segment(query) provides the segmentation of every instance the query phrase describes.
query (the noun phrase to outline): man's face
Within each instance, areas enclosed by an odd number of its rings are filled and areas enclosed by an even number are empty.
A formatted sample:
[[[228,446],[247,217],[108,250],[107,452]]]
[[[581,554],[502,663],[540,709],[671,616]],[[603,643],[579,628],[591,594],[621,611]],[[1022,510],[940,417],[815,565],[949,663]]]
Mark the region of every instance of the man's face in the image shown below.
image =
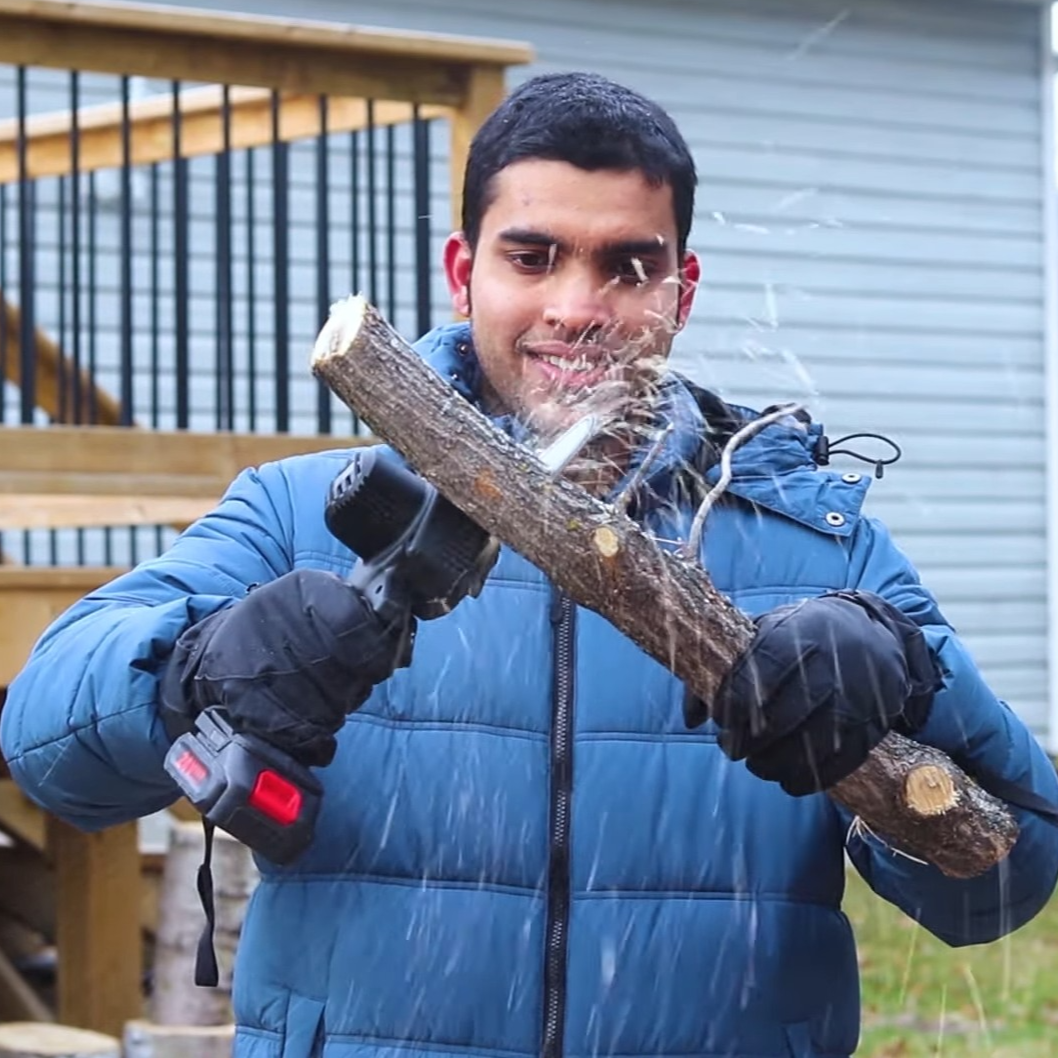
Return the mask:
[[[512,164],[494,177],[476,248],[472,252],[461,232],[450,237],[445,249],[445,268],[455,310],[471,318],[476,350],[488,384],[486,396],[497,410],[513,412],[545,436],[559,431],[589,409],[620,417],[647,394],[689,312],[699,272],[697,259],[689,252],[679,258],[671,187],[651,185],[640,171],[585,171],[563,162],[533,159]]]

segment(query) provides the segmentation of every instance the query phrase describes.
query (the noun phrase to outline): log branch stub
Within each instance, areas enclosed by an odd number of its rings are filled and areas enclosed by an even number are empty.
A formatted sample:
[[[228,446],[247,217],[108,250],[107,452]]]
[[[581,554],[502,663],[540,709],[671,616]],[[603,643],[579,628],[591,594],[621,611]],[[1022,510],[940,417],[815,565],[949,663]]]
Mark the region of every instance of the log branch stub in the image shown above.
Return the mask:
[[[313,348],[312,371],[351,409],[458,508],[535,565],[576,602],[598,613],[680,679],[699,699],[710,702],[727,671],[750,644],[755,626],[717,591],[698,562],[663,549],[616,505],[606,505],[572,482],[553,479],[539,459],[500,430],[434,371],[369,303],[358,295],[335,305]],[[952,877],[971,877],[987,871],[1007,855],[1017,837],[1018,827],[1006,805],[979,788],[941,752],[890,733],[859,770],[827,792],[891,845],[929,862]],[[948,782],[951,787],[950,805],[944,809],[936,796]]]
[[[1005,804],[974,783],[952,760],[938,750],[890,732],[858,770],[826,791],[831,797],[861,818],[873,832],[904,853],[933,864],[949,877],[974,878],[1006,857],[1018,836],[1018,824]]]

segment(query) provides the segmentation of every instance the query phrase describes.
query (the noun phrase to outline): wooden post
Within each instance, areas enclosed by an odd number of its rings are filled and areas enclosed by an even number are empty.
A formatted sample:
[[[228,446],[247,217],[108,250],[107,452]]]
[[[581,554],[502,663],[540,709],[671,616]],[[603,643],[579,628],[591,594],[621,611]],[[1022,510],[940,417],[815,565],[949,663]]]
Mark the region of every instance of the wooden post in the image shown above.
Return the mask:
[[[56,870],[56,939],[59,956],[58,983],[58,1019],[61,1023],[102,1032],[120,1038],[125,1022],[142,1015],[142,954],[140,928],[140,874],[137,824],[132,822],[88,835],[52,817],[48,827],[49,848]]]

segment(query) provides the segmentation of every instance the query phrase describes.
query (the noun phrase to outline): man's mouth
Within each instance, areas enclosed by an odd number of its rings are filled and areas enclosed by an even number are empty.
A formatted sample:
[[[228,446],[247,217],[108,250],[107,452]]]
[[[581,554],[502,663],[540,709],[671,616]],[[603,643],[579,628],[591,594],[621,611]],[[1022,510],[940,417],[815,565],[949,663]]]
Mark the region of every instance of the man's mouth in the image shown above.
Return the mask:
[[[564,371],[574,373],[585,372],[600,365],[598,361],[594,361],[585,356],[574,359],[552,355],[544,355],[537,358],[543,362]]]
[[[549,382],[563,386],[579,386],[590,385],[602,379],[614,364],[613,359],[604,350],[594,349],[590,351],[565,346],[557,347],[560,343],[544,343],[539,345],[527,346],[523,350],[532,362],[537,365],[541,373]]]

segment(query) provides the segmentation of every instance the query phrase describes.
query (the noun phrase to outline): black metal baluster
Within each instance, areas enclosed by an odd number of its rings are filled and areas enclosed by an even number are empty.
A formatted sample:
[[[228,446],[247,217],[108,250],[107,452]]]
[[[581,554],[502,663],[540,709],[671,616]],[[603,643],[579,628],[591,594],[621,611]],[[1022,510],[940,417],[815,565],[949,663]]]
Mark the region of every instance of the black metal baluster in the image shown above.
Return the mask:
[[[159,429],[161,420],[160,401],[160,380],[161,364],[160,341],[161,334],[160,303],[160,179],[158,163],[151,163],[149,177],[149,236],[150,258],[149,270],[150,296],[150,420],[152,429]],[[163,527],[157,524],[154,528],[155,551],[159,554],[164,550]]]
[[[161,290],[160,267],[160,176],[158,163],[152,163],[150,170],[149,195],[149,242],[150,254],[149,275],[150,297],[150,420],[152,429],[158,429],[161,424],[161,388],[160,384],[161,364],[161,329],[160,310]]]
[[[229,85],[224,85],[222,89],[221,119],[222,133],[222,147],[216,158],[216,184],[215,188],[216,210],[216,321],[217,343],[216,376],[216,426],[218,430],[234,430],[234,341],[232,307],[231,168],[231,114]]]
[[[174,194],[174,248],[173,252],[176,344],[175,361],[176,429],[188,429],[190,420],[189,300],[189,267],[188,162],[182,155],[182,119],[180,107],[180,82],[173,80],[172,85],[172,123]]]
[[[36,401],[35,311],[35,221],[32,189],[28,173],[27,108],[27,72],[25,66],[18,66],[16,78],[17,112],[17,152],[19,185],[18,206],[19,253],[19,392],[20,396],[19,421],[23,424],[33,424]],[[20,534],[22,541],[22,562],[30,566],[33,561],[32,532],[25,531]]]
[[[57,308],[58,312],[56,341],[60,353],[56,366],[57,403],[53,422],[70,423],[69,393],[70,385],[68,358],[66,354],[67,344],[67,301],[68,293],[66,230],[67,226],[67,178],[59,175],[57,183],[58,188],[57,209],[57,279],[58,285]]]
[[[28,171],[27,108],[27,71],[23,65],[17,68],[17,123],[19,191],[19,297],[20,319],[19,352],[20,392],[20,421],[24,424],[33,424],[36,405],[37,378],[35,328],[35,279],[36,231],[33,187]]]
[[[99,423],[100,412],[98,398],[99,389],[98,368],[98,278],[99,253],[98,222],[98,202],[96,186],[96,173],[93,169],[88,174],[87,253],[88,259],[87,293],[88,311],[87,327],[88,331],[87,370],[89,423],[95,424]],[[112,531],[109,526],[102,529],[103,561],[105,565],[113,565]]]
[[[67,211],[66,207],[67,181],[66,176],[59,176],[57,183],[58,188],[57,209],[57,280],[58,286],[56,339],[59,355],[56,367],[57,403],[52,422],[65,423],[70,422],[68,361],[66,356],[67,340],[67,250],[66,241]],[[54,566],[59,564],[59,533],[53,528],[48,531],[49,563]]]
[[[256,358],[256,280],[255,271],[256,265],[254,149],[249,147],[246,152],[247,226],[247,343],[248,429],[251,433],[256,429],[257,411],[256,384],[257,384]]]
[[[72,303],[71,308],[71,382],[72,421],[77,424],[82,423],[84,417],[85,397],[82,384],[81,303],[82,290],[81,285],[81,202],[79,106],[80,88],[78,71],[71,71],[69,89],[71,124],[70,128],[71,264]],[[83,549],[83,531],[79,530],[79,536]]]
[[[360,208],[360,178],[359,165],[360,157],[359,136],[357,132],[352,132],[350,136],[350,193],[351,277],[350,290],[355,293],[361,293],[360,280],[360,239],[361,231]]]
[[[378,286],[378,255],[377,238],[378,232],[376,166],[376,135],[374,100],[368,100],[367,107],[366,141],[367,149],[367,206],[369,293],[369,298],[372,304],[377,306],[379,293]]]
[[[80,82],[79,71],[71,70],[69,82],[69,103],[71,118],[70,132],[71,238],[71,272],[72,294],[71,319],[72,337],[71,352],[73,423],[82,424],[85,418],[86,402],[83,384],[82,343],[82,266],[81,215],[80,128],[79,120]],[[79,527],[75,534],[76,563],[83,566],[86,561],[86,531]]]
[[[120,343],[119,384],[120,402],[119,425],[133,426],[135,414],[134,402],[133,307],[133,240],[132,236],[134,211],[132,173],[130,96],[130,77],[124,74],[120,80],[121,129],[120,135],[121,151],[120,179],[121,193],[121,209],[119,235],[120,305]],[[129,562],[134,565],[137,560],[136,527],[128,526]]]
[[[350,134],[350,228],[351,242],[350,249],[351,275],[350,290],[359,294],[362,290],[360,281],[361,267],[360,243],[361,235],[360,200],[360,137],[355,131]],[[351,423],[351,432],[355,437],[360,431],[359,417],[350,409]]]
[[[123,74],[120,84],[121,106],[121,202],[119,258],[120,262],[120,426],[131,426],[134,420],[133,369],[133,304],[132,281],[132,219],[133,215],[131,153],[131,134],[129,90],[130,78]]]
[[[329,198],[328,115],[327,97],[321,96],[319,102],[320,133],[317,143],[316,163],[316,225],[317,315],[318,325],[322,326],[327,317],[330,304],[330,238]],[[331,394],[329,389],[320,379],[317,384],[317,431],[322,434],[328,434],[332,432]]]
[[[419,106],[414,106],[413,129],[413,164],[415,224],[415,245],[416,332],[420,337],[430,329],[432,321],[431,276],[433,264],[431,257],[430,147],[430,123],[422,119]]]
[[[88,422],[96,425],[99,420],[97,366],[98,339],[97,318],[97,269],[98,263],[96,174],[94,170],[88,172],[87,246],[87,350],[86,379],[88,387],[87,402]]]
[[[387,314],[390,322],[396,325],[397,299],[396,235],[396,204],[395,127],[391,124],[386,127],[386,264],[387,288]]]
[[[83,384],[82,341],[82,253],[81,228],[82,224],[81,201],[82,188],[80,167],[81,151],[79,108],[80,104],[80,71],[72,70],[69,77],[70,141],[71,247],[71,280],[72,290],[71,319],[71,372],[72,376],[71,401],[73,408],[72,421],[81,425],[85,420],[86,400]],[[77,565],[84,565],[86,561],[86,531],[79,527],[75,534],[75,551]]]
[[[281,104],[279,92],[272,92],[272,145],[273,245],[275,337],[274,363],[275,371],[275,430],[280,433],[288,432],[290,423],[289,331],[289,168],[287,144],[282,141],[280,125]]]

